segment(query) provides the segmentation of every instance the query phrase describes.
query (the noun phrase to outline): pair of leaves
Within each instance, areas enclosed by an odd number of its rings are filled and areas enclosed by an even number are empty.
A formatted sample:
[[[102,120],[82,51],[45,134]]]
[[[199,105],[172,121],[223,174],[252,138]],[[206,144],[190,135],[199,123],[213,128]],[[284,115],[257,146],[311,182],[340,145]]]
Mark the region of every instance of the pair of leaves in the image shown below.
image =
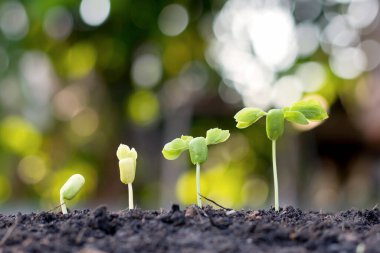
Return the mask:
[[[189,149],[190,157],[193,164],[200,164],[206,161],[208,153],[207,146],[217,144],[225,141],[229,138],[230,134],[228,130],[222,130],[218,128],[207,130],[206,137],[198,137],[194,138],[190,136],[181,136],[181,138],[177,138],[170,142],[165,145],[162,151],[164,157],[169,160],[173,160],[179,157],[183,151]]]
[[[284,128],[284,119],[297,124],[307,125],[311,121],[320,121],[328,118],[327,112],[323,108],[317,101],[313,100],[307,100],[294,103],[291,107],[287,107],[282,109],[272,109],[267,113],[262,110],[258,108],[245,108],[239,111],[234,117],[237,123],[236,127],[241,129],[249,126],[258,121],[262,117],[266,115],[267,116],[266,123],[266,129],[268,138],[272,140],[276,140],[283,134]]]
[[[294,103],[291,107],[287,107],[282,110],[284,110],[285,118],[289,121],[295,123],[306,125],[311,121],[320,121],[324,120],[328,118],[328,114],[327,113],[324,109],[317,101],[313,100],[304,100],[306,101],[301,101]]]

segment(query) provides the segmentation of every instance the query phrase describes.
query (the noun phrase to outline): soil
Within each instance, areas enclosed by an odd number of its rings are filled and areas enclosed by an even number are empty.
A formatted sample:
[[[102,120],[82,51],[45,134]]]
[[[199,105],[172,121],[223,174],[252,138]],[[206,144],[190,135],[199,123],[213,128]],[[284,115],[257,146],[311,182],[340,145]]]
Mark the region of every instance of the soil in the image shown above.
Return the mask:
[[[286,207],[277,212],[273,210],[241,211],[226,210],[207,207],[200,209],[193,206],[181,211],[177,205],[173,205],[172,210],[150,211],[136,209],[131,211],[109,212],[105,206],[91,210],[76,210],[64,216],[60,213],[46,212],[27,214],[7,215],[0,215],[0,252],[72,252],[91,253],[114,252],[178,252],[182,253],[241,252],[299,253],[310,252],[337,253],[343,252],[364,253],[380,252],[380,209],[366,210],[352,210],[336,213],[304,212],[292,207]]]

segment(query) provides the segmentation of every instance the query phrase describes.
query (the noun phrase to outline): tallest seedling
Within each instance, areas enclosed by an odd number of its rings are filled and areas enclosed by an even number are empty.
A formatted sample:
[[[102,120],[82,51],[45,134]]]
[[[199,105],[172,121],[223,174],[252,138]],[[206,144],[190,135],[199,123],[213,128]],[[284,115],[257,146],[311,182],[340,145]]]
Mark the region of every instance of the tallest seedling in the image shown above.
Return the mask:
[[[316,100],[306,100],[294,103],[292,106],[281,109],[272,109],[266,112],[258,108],[245,108],[239,111],[234,117],[237,123],[236,127],[241,129],[246,128],[259,120],[261,117],[266,116],[266,130],[267,136],[272,142],[272,158],[274,182],[275,210],[279,212],[279,204],[278,183],[276,159],[276,142],[279,137],[281,137],[284,131],[284,121],[285,119],[291,122],[305,125],[309,124],[309,121],[321,121],[329,117],[321,105]]]

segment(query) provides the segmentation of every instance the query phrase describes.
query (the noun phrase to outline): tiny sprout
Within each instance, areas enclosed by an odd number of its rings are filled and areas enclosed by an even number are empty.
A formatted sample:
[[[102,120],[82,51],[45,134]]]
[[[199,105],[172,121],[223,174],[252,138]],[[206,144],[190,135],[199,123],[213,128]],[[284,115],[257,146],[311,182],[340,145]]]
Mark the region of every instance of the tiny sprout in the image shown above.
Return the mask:
[[[70,177],[62,187],[60,190],[60,201],[62,212],[63,214],[67,214],[67,210],[65,202],[65,200],[70,200],[72,199],[78,194],[85,182],[85,178],[81,175],[79,174],[75,174]]]
[[[208,155],[208,145],[218,144],[224,142],[229,138],[230,134],[228,130],[222,130],[218,128],[214,128],[207,131],[206,137],[198,137],[194,138],[191,136],[181,136],[181,138],[177,138],[170,142],[165,145],[162,151],[164,157],[169,160],[174,160],[180,156],[185,150],[189,150],[190,157],[191,161],[196,167],[196,181],[197,203],[199,207],[202,207],[202,204],[200,192],[200,164],[204,163],[207,159]]]
[[[119,160],[120,179],[122,183],[127,184],[128,184],[129,202],[129,209],[133,209],[134,204],[133,199],[133,191],[132,184],[135,178],[136,168],[137,153],[135,149],[134,148],[130,149],[127,145],[121,144],[120,144],[117,150],[116,154]]]
[[[273,168],[274,184],[275,206],[275,210],[279,211],[278,183],[276,157],[276,140],[283,135],[284,129],[284,120],[299,124],[306,125],[311,121],[321,121],[328,118],[328,114],[318,102],[314,100],[304,100],[295,103],[288,107],[281,109],[272,109],[266,112],[258,108],[245,108],[239,111],[234,117],[237,123],[236,127],[240,129],[246,128],[258,121],[261,117],[266,116],[266,130],[267,136],[272,142],[272,158]]]

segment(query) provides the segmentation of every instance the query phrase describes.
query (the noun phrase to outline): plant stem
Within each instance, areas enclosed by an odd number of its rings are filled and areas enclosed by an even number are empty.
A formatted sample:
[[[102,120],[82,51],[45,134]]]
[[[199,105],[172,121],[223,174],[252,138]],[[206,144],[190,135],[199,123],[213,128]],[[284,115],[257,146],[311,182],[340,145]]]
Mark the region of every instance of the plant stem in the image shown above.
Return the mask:
[[[134,208],[133,197],[133,192],[132,183],[129,183],[128,185],[129,201],[129,208],[130,210]]]
[[[67,214],[68,213],[67,210],[65,202],[62,195],[60,195],[60,201],[61,209],[63,214]]]
[[[276,160],[276,142],[274,139],[272,142],[272,161],[273,169],[274,185],[275,203],[275,211],[279,211],[279,202],[278,185],[277,167]]]
[[[200,194],[200,164],[196,164],[196,185],[197,199],[197,203],[200,208],[202,208],[202,202]]]

